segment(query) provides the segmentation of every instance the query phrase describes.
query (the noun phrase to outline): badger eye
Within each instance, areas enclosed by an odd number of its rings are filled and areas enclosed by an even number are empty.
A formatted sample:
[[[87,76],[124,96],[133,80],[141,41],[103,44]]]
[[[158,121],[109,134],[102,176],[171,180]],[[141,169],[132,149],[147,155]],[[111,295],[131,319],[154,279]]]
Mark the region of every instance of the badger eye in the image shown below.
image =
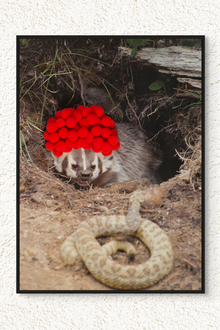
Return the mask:
[[[96,165],[91,165],[90,167],[91,169],[95,169],[96,167]]]
[[[72,165],[72,169],[75,169],[79,166],[76,164],[72,164],[71,167]]]

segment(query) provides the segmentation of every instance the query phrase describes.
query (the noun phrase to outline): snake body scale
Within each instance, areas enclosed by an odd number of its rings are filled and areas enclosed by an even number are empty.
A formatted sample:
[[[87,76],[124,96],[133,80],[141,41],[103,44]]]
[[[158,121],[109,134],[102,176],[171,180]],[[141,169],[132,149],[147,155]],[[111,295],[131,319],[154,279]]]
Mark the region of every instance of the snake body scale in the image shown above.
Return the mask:
[[[64,241],[61,250],[62,259],[66,262],[73,263],[82,259],[91,274],[98,280],[104,284],[113,288],[124,290],[131,290],[142,289],[151,286],[167,275],[171,270],[173,266],[173,251],[172,246],[167,236],[159,226],[148,220],[141,218],[139,212],[140,205],[143,201],[143,195],[141,191],[135,191],[131,196],[129,201],[130,205],[127,216],[114,215],[93,217],[88,220],[83,222],[78,226],[77,230]],[[115,253],[118,249],[122,249],[126,250],[126,246],[122,248],[120,241],[114,241],[106,244],[101,247],[95,238],[102,236],[118,236],[129,235],[135,236],[141,240],[150,250],[152,256],[145,263],[137,265],[120,265],[109,258],[109,254]],[[127,250],[131,250],[130,245]]]

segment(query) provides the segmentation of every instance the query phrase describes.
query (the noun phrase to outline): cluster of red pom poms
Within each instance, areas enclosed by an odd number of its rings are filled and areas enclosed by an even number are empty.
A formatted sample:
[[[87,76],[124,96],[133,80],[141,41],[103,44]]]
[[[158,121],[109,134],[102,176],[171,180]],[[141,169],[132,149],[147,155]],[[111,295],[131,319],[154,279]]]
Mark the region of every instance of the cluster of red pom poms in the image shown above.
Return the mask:
[[[81,105],[76,108],[76,110],[72,108],[67,108],[57,112],[54,118],[50,118],[47,123],[46,130],[44,133],[44,137],[46,141],[45,147],[49,150],[57,157],[62,156],[63,152],[67,153],[74,149],[82,148],[86,150],[92,150],[97,153],[101,152],[105,156],[110,156],[113,150],[117,150],[120,146],[118,139],[118,133],[116,129],[114,129],[115,123],[112,119],[104,114],[103,108],[92,104],[90,107],[85,107]]]

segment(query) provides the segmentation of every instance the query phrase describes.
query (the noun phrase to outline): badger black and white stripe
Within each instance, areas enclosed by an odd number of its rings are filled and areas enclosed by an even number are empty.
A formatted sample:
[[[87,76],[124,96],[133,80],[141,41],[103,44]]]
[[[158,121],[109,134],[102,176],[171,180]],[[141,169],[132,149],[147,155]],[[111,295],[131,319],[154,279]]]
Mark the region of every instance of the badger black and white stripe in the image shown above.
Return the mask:
[[[135,126],[125,123],[118,124],[114,127],[118,130],[118,137],[121,145],[119,149],[115,151],[113,151],[111,155],[106,157],[99,153],[95,153],[91,150],[87,150],[81,149],[73,150],[69,153],[65,153],[60,157],[56,157],[53,155],[55,167],[58,172],[63,173],[72,178],[78,185],[83,187],[91,185],[103,187],[109,186],[115,183],[122,182],[145,177],[149,178],[154,183],[160,183],[161,181],[160,177],[157,171],[162,162],[161,157],[154,152],[152,146],[146,141],[147,139],[146,135]]]

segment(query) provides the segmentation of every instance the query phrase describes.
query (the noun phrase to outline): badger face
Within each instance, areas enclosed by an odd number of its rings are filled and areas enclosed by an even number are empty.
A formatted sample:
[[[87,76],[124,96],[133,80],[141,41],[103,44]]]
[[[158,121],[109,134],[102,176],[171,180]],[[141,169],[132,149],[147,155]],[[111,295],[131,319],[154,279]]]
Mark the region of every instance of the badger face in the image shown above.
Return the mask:
[[[112,165],[113,156],[105,157],[100,153],[96,153],[91,150],[77,149],[78,150],[73,149],[70,153],[65,153],[60,157],[55,157],[53,154],[54,162],[55,166],[58,172],[62,172],[75,181],[79,186],[83,187],[90,186],[91,182],[98,178],[101,174],[105,173]]]

